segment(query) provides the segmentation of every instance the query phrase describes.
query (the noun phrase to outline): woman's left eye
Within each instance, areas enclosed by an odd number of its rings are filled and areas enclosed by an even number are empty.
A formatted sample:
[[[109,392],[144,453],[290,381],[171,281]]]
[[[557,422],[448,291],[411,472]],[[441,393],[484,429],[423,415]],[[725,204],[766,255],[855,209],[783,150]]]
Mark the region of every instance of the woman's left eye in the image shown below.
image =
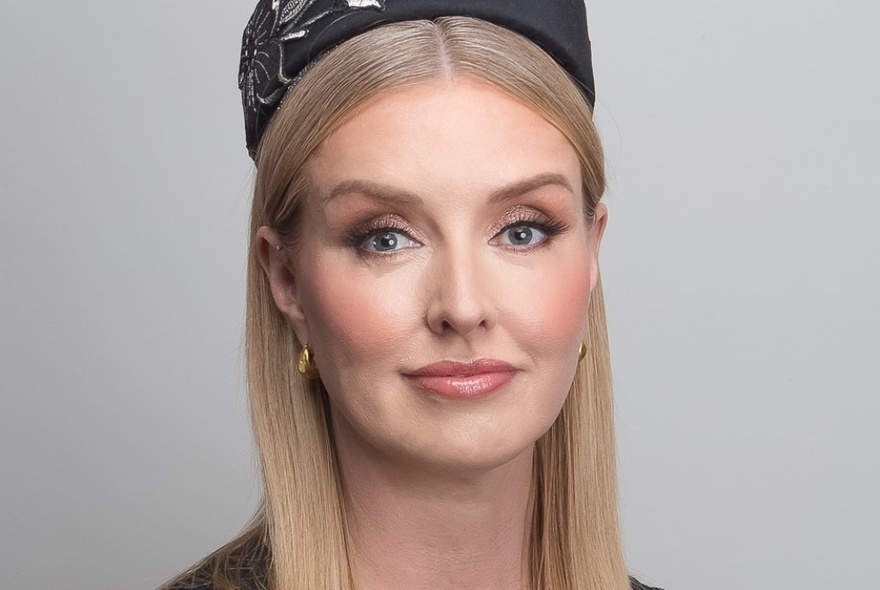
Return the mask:
[[[519,223],[514,225],[509,226],[502,230],[496,237],[499,241],[501,245],[517,247],[523,247],[534,246],[546,240],[548,236],[544,231],[530,224]]]

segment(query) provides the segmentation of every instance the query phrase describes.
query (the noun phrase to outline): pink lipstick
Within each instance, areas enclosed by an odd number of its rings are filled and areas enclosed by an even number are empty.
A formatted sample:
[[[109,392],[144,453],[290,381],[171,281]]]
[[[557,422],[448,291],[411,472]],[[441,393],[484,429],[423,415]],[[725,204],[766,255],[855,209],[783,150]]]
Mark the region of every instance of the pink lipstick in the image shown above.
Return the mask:
[[[481,398],[490,395],[511,381],[517,372],[516,368],[506,362],[490,359],[479,359],[469,362],[462,362],[446,360],[430,364],[405,375],[414,381],[421,387],[445,397],[469,399]]]

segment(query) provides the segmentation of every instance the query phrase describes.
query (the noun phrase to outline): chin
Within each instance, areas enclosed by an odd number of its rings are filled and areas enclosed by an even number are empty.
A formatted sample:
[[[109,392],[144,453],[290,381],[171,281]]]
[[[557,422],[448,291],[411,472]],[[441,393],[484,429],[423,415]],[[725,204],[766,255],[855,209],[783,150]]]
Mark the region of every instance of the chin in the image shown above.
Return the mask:
[[[535,443],[551,426],[547,424],[547,428],[516,432],[509,428],[501,428],[495,433],[482,429],[468,431],[450,426],[442,430],[439,437],[433,441],[424,441],[421,449],[409,447],[410,457],[437,471],[453,473],[478,475],[521,460],[531,461]]]

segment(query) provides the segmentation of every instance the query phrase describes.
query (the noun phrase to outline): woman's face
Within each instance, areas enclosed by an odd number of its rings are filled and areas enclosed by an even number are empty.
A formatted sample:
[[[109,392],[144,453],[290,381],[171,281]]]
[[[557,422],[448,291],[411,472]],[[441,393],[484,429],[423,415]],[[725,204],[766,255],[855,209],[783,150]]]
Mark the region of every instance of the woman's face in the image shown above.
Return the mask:
[[[300,341],[310,344],[330,399],[339,452],[448,469],[488,469],[525,454],[557,418],[572,382],[585,329],[589,296],[598,276],[597,251],[606,214],[601,205],[591,226],[583,215],[579,161],[564,135],[529,108],[481,82],[458,79],[387,92],[368,102],[326,140],[307,169],[315,189],[305,204],[297,252],[274,254],[277,236],[266,227],[258,233],[276,301],[292,324]]]

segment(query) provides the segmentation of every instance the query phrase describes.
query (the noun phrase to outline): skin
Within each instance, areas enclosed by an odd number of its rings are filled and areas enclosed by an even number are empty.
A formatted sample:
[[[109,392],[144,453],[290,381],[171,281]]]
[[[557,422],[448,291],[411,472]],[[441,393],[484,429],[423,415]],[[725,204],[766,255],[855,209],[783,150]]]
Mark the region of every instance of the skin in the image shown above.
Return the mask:
[[[340,465],[347,490],[352,566],[358,589],[527,588],[527,573],[523,568],[533,444],[556,420],[574,377],[579,343],[584,339],[589,296],[598,279],[598,249],[606,219],[605,206],[599,205],[592,225],[583,217],[579,163],[575,151],[556,128],[525,106],[477,80],[455,78],[383,93],[363,106],[326,140],[307,168],[315,189],[306,200],[299,251],[275,250],[282,242],[269,226],[257,231],[258,250],[278,308],[285,314],[301,342],[310,344],[330,399]],[[481,358],[503,360],[517,369],[512,382],[481,399],[450,399],[420,388],[405,374],[440,360],[468,361]]]

